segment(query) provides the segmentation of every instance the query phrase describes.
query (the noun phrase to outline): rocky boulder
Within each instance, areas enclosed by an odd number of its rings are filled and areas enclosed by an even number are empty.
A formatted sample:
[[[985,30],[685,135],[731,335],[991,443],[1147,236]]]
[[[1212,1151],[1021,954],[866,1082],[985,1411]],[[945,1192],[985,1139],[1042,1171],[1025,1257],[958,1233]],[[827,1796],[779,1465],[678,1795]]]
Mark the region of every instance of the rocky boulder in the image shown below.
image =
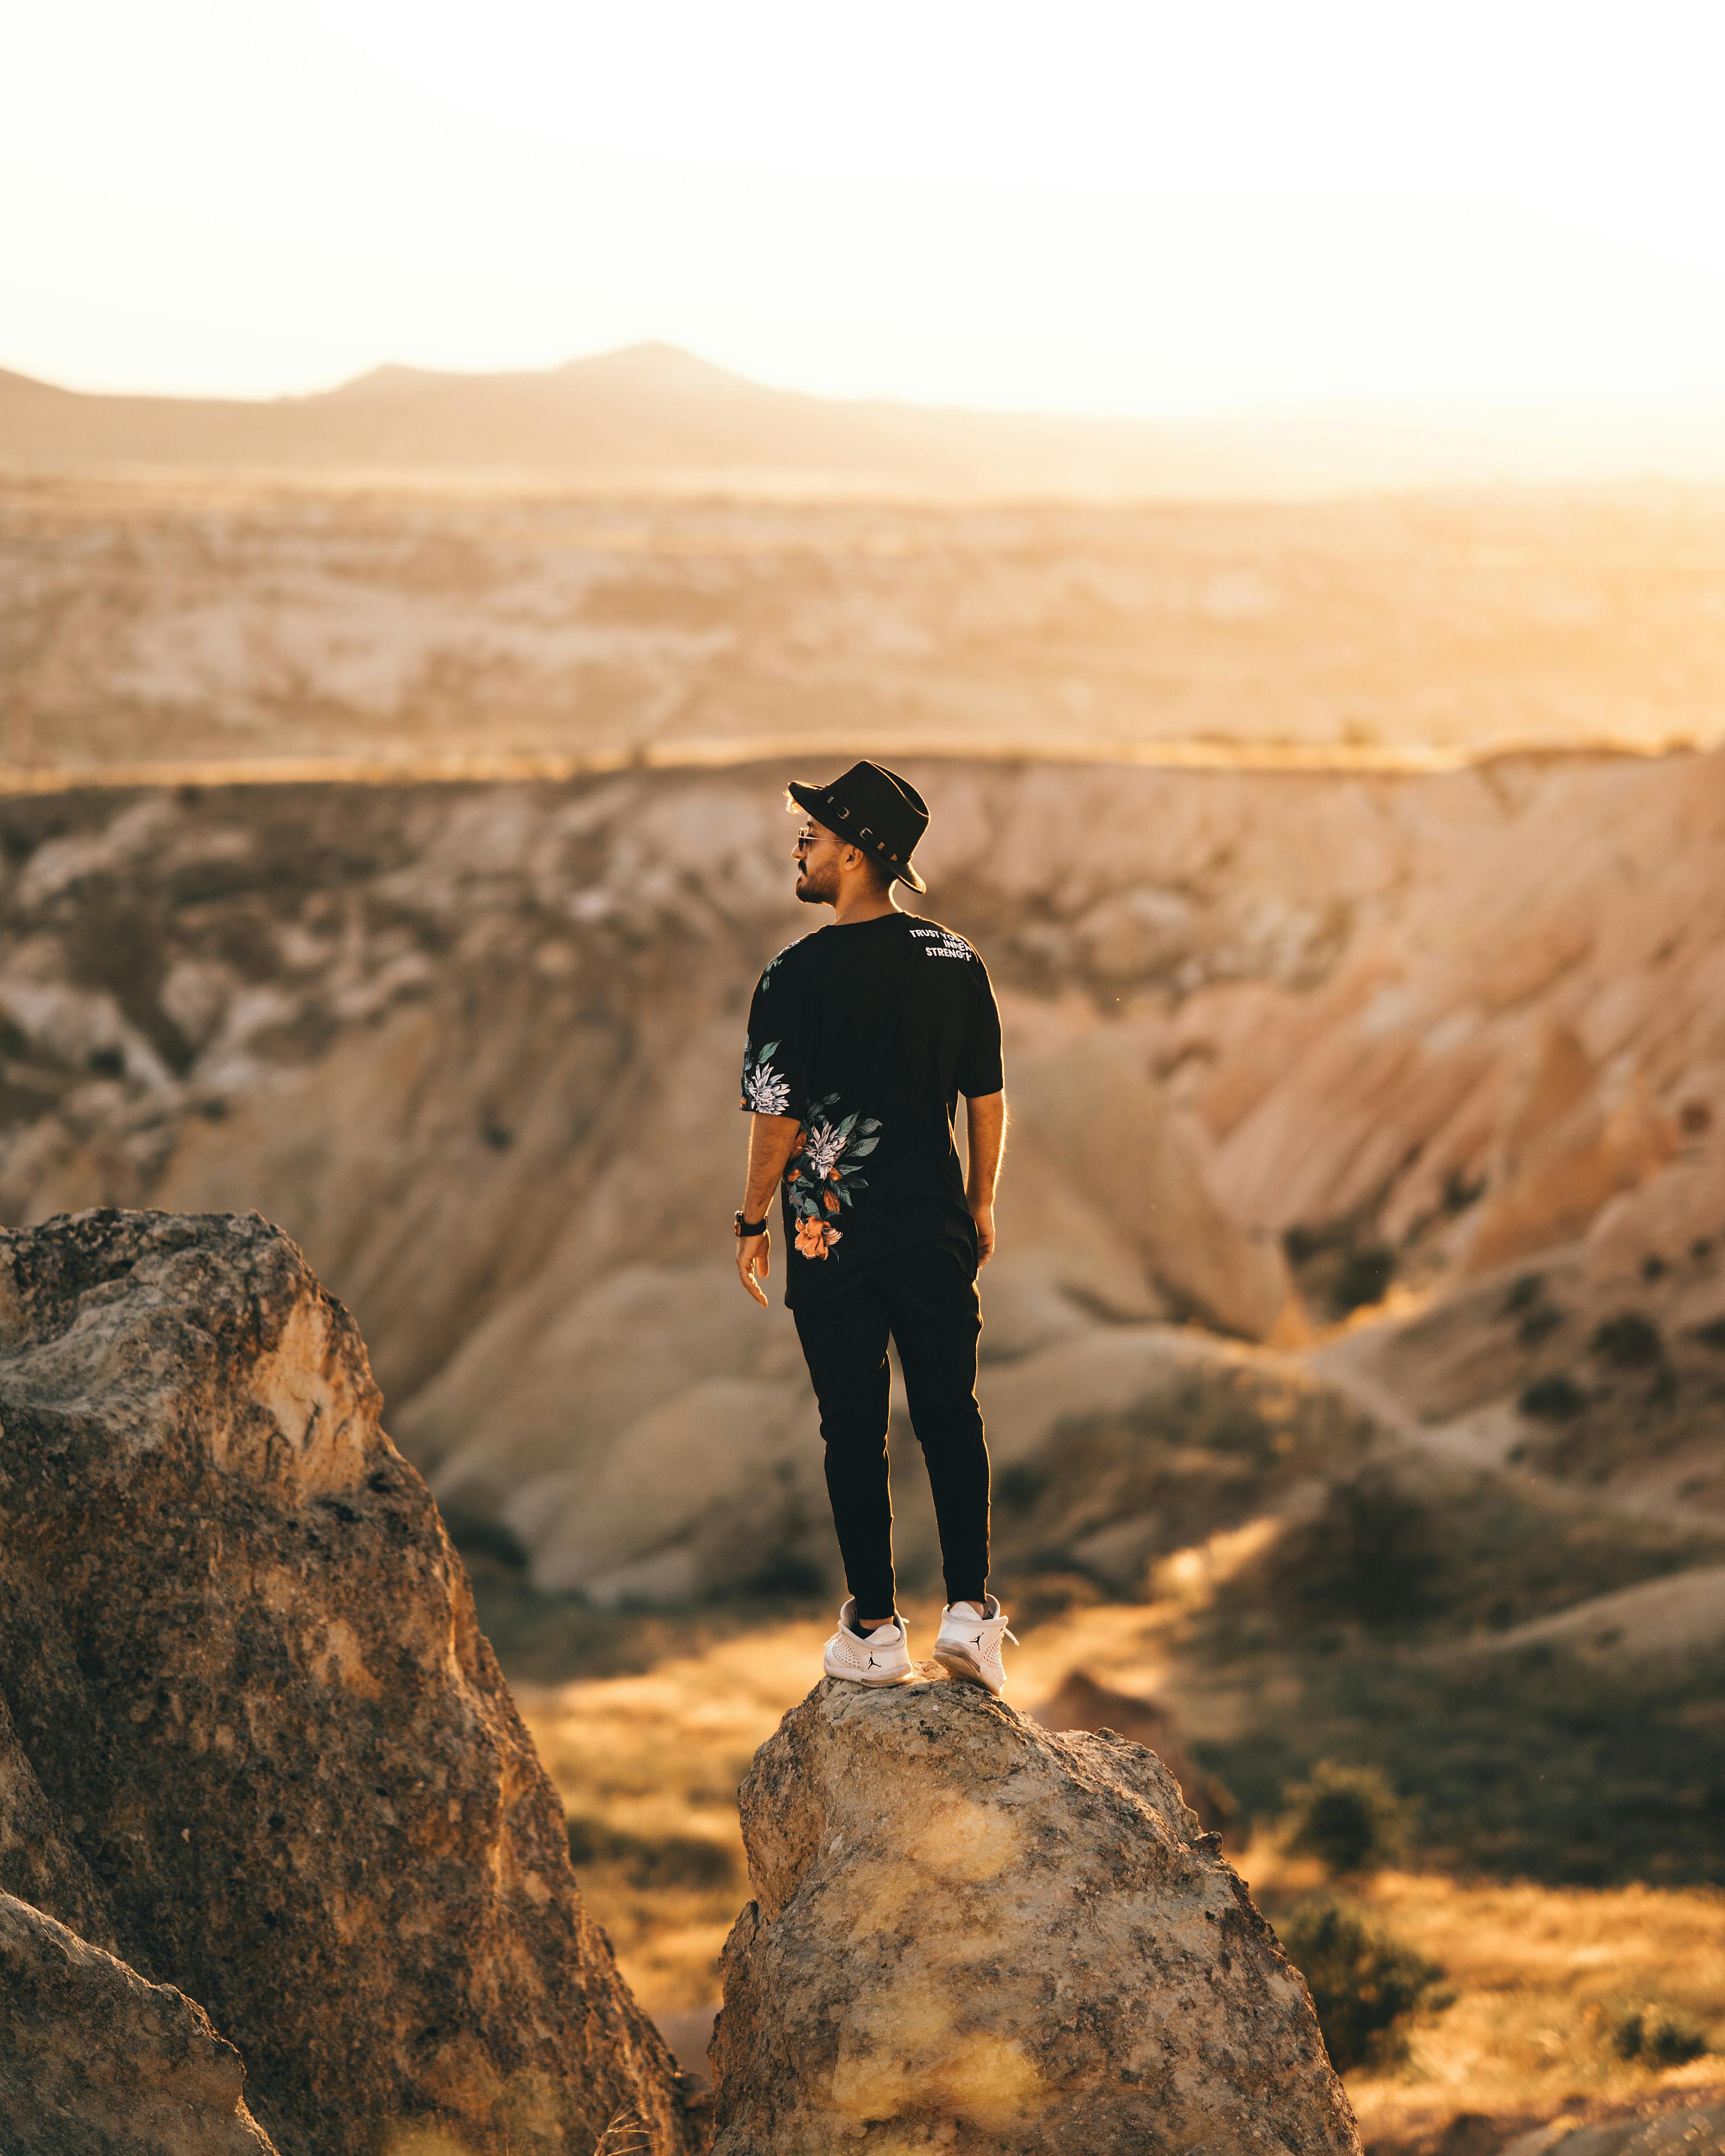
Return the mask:
[[[807,2156],[814,2150],[937,2148],[987,2156],[1159,2156],[1202,2148],[1213,2156],[1358,2156],[1349,2106],[1328,2063],[1306,1987],[1153,1753],[1113,1735],[1052,1734],[973,1687],[925,1680],[882,1693],[824,1681],[760,1751],[741,1795],[754,1898],[739,1918],[724,1953],[724,2004],[713,2043],[718,2125],[714,2156]]]
[[[0,1884],[91,1942],[33,1946],[38,1967],[64,1960],[64,1995],[90,2001],[84,2041],[151,2004],[179,2076],[215,2119],[238,2102],[237,2058],[149,1988],[172,1984],[199,2002],[249,2069],[248,2101],[283,2156],[354,2156],[431,2138],[469,2156],[590,2150],[619,2117],[638,2118],[641,2146],[670,2153],[694,2145],[670,2056],[624,1987],[569,1871],[561,1810],[475,1620],[470,1591],[424,1486],[378,1427],[379,1399],[352,1320],[322,1291],[293,1244],[260,1219],[96,1212],[0,1236]],[[182,2139],[185,2149],[244,2145],[232,2121]],[[25,2147],[26,2128],[6,2114],[0,2145]]]
[[[23,1902],[0,1893],[0,2122],[7,2156],[270,2156],[271,2144],[251,2118],[243,2099],[244,2066],[234,2047],[216,2035],[202,2009],[172,1987],[148,1984],[127,1966]]]

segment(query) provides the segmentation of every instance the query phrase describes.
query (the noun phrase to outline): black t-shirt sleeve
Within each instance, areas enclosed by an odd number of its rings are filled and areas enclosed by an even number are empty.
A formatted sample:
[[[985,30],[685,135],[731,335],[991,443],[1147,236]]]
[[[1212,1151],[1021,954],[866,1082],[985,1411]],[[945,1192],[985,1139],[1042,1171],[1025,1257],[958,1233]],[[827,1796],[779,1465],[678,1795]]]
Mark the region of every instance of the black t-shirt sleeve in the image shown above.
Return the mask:
[[[997,1002],[985,967],[978,956],[972,960],[977,977],[970,1016],[958,1061],[957,1075],[957,1091],[968,1098],[982,1098],[1004,1091],[1002,1028]]]
[[[810,968],[798,962],[794,944],[768,965],[761,977],[752,1002],[742,1069],[739,1107],[745,1111],[807,1118],[819,1022]]]

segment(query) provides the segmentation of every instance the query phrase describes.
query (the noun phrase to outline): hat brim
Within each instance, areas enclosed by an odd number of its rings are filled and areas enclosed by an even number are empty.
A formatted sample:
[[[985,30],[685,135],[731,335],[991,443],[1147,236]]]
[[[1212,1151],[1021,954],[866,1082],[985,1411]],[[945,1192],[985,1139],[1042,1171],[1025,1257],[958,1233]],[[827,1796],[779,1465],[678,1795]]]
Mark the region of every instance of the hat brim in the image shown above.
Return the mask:
[[[825,806],[826,788],[803,782],[790,781],[786,790],[802,808],[825,829],[834,829],[826,822],[821,812]],[[895,869],[894,880],[903,882],[913,893],[926,894],[927,886],[915,868],[907,861]]]

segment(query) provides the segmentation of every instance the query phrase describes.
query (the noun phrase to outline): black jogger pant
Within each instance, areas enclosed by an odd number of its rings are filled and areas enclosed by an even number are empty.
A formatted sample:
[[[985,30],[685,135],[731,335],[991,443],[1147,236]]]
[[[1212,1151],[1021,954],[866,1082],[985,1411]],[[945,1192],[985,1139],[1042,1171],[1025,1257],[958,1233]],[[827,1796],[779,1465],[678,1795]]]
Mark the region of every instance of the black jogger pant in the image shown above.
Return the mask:
[[[947,1600],[983,1603],[988,1565],[989,1466],[975,1389],[980,1312],[973,1267],[956,1249],[932,1243],[909,1250],[829,1301],[793,1313],[820,1410],[827,1484],[848,1584],[859,1616],[882,1617],[896,1610],[887,1445],[890,1405],[889,1334],[898,1348],[914,1431],[924,1455],[938,1522]]]

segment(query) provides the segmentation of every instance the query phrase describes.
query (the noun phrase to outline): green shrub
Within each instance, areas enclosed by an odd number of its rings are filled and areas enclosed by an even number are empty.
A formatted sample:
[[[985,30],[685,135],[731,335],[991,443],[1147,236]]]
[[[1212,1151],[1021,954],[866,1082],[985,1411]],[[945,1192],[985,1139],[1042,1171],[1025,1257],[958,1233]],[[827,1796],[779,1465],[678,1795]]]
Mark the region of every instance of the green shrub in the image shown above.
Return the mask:
[[[1306,1610],[1319,1617],[1347,1619],[1368,1626],[1405,1627],[1434,1613],[1443,1559],[1427,1506],[1380,1472],[1352,1476],[1334,1486],[1320,1515],[1303,1532],[1287,1537],[1274,1562]]]
[[[1330,1287],[1329,1301],[1332,1312],[1338,1317],[1383,1301],[1393,1280],[1395,1268],[1394,1253],[1384,1246],[1374,1245],[1348,1252]]]
[[[1532,1348],[1563,1327],[1564,1320],[1562,1312],[1549,1305],[1543,1305],[1529,1311],[1521,1319],[1517,1327],[1517,1339],[1523,1347]]]
[[[1373,1870],[1391,1861],[1405,1845],[1409,1822],[1409,1809],[1382,1773],[1373,1767],[1352,1767],[1326,1760],[1317,1765],[1307,1782],[1291,1786],[1284,1794],[1289,1813],[1286,1845],[1291,1853],[1316,1856],[1332,1877]]]
[[[732,1884],[740,1868],[734,1847],[704,1836],[674,1834],[658,1837],[640,1836],[614,1828],[593,1815],[570,1815],[566,1821],[570,1859],[578,1868],[605,1863],[622,1869],[631,1884],[639,1888],[675,1887],[714,1889]]]
[[[526,1575],[530,1562],[527,1550],[515,1531],[505,1522],[488,1514],[470,1510],[458,1502],[446,1502],[442,1508],[444,1525],[452,1543],[471,1568],[476,1561],[488,1559],[510,1573]]]
[[[1633,2009],[1617,2022],[1612,2033],[1613,2049],[1625,2061],[1635,2061],[1657,2069],[1684,2064],[1706,2053],[1710,2048],[1706,2032],[1689,2017],[1661,2007],[1645,2004]]]
[[[1326,1897],[1297,1905],[1281,1933],[1282,1944],[1307,1982],[1332,2063],[1338,2072],[1395,2064],[1408,2054],[1405,2025],[1419,2014],[1443,2010],[1453,1999],[1441,1990],[1444,1971],[1343,1903]]]
[[[1551,1421],[1570,1420],[1584,1411],[1587,1398],[1579,1387],[1568,1376],[1559,1373],[1544,1376],[1530,1383],[1522,1394],[1517,1403],[1519,1412],[1524,1416]]]
[[[1539,1301],[1545,1287],[1544,1276],[1531,1272],[1518,1277],[1512,1286],[1503,1306],[1503,1316],[1517,1315],[1532,1310]]]
[[[1663,1348],[1658,1328],[1645,1317],[1636,1312],[1623,1312],[1599,1322],[1590,1341],[1590,1353],[1620,1367],[1627,1368],[1646,1368],[1661,1360]]]
[[[1052,1479],[1049,1471],[1029,1463],[1015,1463],[998,1471],[993,1476],[992,1496],[996,1507],[1014,1515],[1029,1515],[1045,1492]]]

